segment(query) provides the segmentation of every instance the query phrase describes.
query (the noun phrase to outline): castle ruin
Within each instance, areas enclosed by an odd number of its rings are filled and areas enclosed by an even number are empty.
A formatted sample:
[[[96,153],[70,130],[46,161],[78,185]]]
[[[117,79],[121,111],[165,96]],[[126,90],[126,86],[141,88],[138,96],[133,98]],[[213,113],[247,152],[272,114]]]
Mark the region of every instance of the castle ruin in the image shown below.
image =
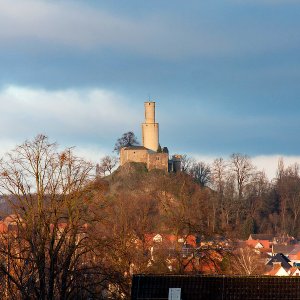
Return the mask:
[[[160,169],[168,172],[175,172],[180,170],[180,155],[174,155],[170,161],[169,156],[169,152],[167,147],[161,148],[159,141],[159,125],[156,121],[155,116],[155,102],[149,101],[144,103],[145,113],[145,120],[142,124],[142,146],[130,146],[121,148],[120,153],[120,164],[121,166],[129,162],[136,162],[145,164],[148,170],[156,169]]]

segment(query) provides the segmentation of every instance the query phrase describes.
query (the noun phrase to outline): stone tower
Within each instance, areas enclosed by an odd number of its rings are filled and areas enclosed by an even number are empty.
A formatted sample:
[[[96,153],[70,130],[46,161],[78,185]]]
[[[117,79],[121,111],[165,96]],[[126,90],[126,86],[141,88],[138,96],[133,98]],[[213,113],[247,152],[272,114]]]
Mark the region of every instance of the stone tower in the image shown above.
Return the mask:
[[[142,125],[142,142],[144,147],[154,151],[156,152],[158,150],[159,142],[159,124],[155,122],[155,102],[150,102],[150,101],[144,103],[145,111],[145,121]]]

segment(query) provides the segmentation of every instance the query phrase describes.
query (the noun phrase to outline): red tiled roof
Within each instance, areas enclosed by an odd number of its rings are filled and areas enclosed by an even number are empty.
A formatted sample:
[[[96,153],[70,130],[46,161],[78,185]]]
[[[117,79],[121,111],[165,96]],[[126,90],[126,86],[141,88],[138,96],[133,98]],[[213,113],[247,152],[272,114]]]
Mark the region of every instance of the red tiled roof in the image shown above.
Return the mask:
[[[250,235],[248,239],[249,240],[265,240],[272,241],[274,237],[272,236],[274,235],[268,234],[250,234]]]
[[[144,234],[145,242],[146,244],[151,245],[153,242],[154,237],[158,234],[156,233],[150,233],[152,234],[147,233],[149,234]]]
[[[272,251],[272,249],[270,248],[260,248],[262,249],[258,249],[260,253],[271,253]]]
[[[256,240],[246,240],[245,243],[246,241],[246,245],[251,247],[255,248],[259,242]]]
[[[193,235],[183,236],[179,236],[172,234],[163,234],[153,233],[149,234],[149,233],[144,235],[145,240],[146,244],[151,245],[154,243],[154,240],[153,240],[155,236],[160,235],[162,238],[162,242],[165,243],[172,243],[178,242],[179,239],[182,239],[184,243],[188,244],[194,248],[196,247],[196,237]]]
[[[0,221],[0,232],[1,234],[6,233],[8,232],[8,228],[6,224],[2,221]]]
[[[196,241],[196,237],[194,235],[190,235],[188,236],[187,236],[186,240],[187,244],[191,245],[192,247],[196,248],[197,245]]]
[[[292,267],[289,271],[289,272],[291,276],[298,271],[300,270],[296,267]]]
[[[255,248],[259,242],[263,247],[264,248],[269,249],[270,247],[270,242],[267,240],[246,240],[246,244],[251,247],[254,247]]]
[[[259,241],[263,246],[263,247],[267,249],[268,248],[270,248],[270,242],[267,240],[259,240]]]
[[[176,235],[168,234],[164,234],[166,235],[162,235],[162,239],[164,240],[165,239],[172,243],[176,242],[177,241],[177,237]]]
[[[281,265],[277,265],[279,266],[274,266],[269,272],[265,273],[265,275],[276,276],[277,272],[281,269]]]
[[[22,220],[19,216],[15,214],[10,214],[12,215],[9,215],[6,217],[5,218],[3,221],[6,225],[17,225],[15,224],[19,223],[17,222]]]
[[[290,254],[288,255],[289,259],[294,260],[299,260],[300,258],[300,252],[296,254]]]

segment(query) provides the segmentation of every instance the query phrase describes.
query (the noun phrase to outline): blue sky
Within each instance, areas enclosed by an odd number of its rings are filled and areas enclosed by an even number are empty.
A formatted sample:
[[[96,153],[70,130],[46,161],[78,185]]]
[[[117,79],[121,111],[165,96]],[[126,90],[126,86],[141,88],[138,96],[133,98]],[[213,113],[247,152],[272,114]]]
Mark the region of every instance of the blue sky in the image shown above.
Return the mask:
[[[96,160],[105,153],[110,153],[117,138],[125,131],[133,130],[140,139],[140,124],[143,120],[143,102],[149,98],[157,102],[157,117],[160,124],[160,141],[163,146],[167,145],[172,153],[188,153],[202,159],[210,160],[219,156],[225,157],[234,152],[245,153],[252,156],[262,168],[274,170],[278,156],[284,156],[287,160],[300,161],[300,141],[299,137],[300,116],[300,0],[238,0],[180,1],[176,0],[128,1],[74,0],[65,1],[23,0],[1,0],[0,5],[0,103],[1,107],[0,136],[3,151],[24,140],[42,132],[63,146],[77,146],[78,151],[89,158]]]

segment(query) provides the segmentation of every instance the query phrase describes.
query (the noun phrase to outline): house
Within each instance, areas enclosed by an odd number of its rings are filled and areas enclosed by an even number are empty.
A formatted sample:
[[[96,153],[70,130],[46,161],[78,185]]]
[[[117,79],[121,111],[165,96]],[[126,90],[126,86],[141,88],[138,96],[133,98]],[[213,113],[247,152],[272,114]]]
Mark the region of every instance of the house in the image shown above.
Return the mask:
[[[4,234],[8,232],[8,227],[5,222],[1,221],[0,222],[0,234]]]
[[[300,263],[300,245],[298,244],[299,245],[294,246],[292,251],[289,254],[289,259],[295,263]]]
[[[155,234],[145,234],[144,237],[145,241],[148,246],[152,246],[154,242],[155,243],[161,243],[163,239],[162,236],[162,235],[154,233]]]
[[[289,271],[289,276],[300,276],[300,270],[296,267],[292,267]]]
[[[189,247],[196,248],[197,243],[196,242],[196,237],[193,235],[179,236],[171,234],[161,234],[154,233],[150,234],[145,234],[144,237],[145,241],[148,246],[151,246],[156,243],[162,243],[166,245],[172,245],[176,243],[183,246],[187,246]]]
[[[272,247],[272,255],[277,255],[275,254],[281,253],[286,256],[290,258],[288,259],[291,259],[289,255],[290,255],[291,252],[295,249],[295,245],[285,245],[273,244]]]
[[[282,267],[281,262],[274,262],[273,265],[272,269],[264,274],[264,275],[273,276],[289,276],[289,272],[285,270],[286,269]]]
[[[145,247],[149,252],[150,256],[150,260],[155,260],[155,254],[161,251],[161,250],[165,251],[165,256],[171,263],[173,258],[188,258],[193,257],[196,252],[196,237],[193,235],[187,235],[179,236],[172,234],[161,234],[154,233],[150,234],[144,234]],[[172,265],[172,263],[169,264]]]
[[[182,262],[184,266],[184,273],[191,273],[196,271],[197,272],[203,274],[218,274],[221,270],[221,269],[220,265],[223,258],[219,253],[214,253],[217,251],[212,250],[208,252],[210,253],[206,253],[205,256],[200,257],[196,257],[185,259],[184,258]],[[214,260],[211,258],[214,257]]]
[[[274,237],[274,244],[279,244],[283,245],[284,243],[284,245],[295,244],[297,242],[295,238],[291,236],[290,236],[287,234],[282,234],[282,235]]]
[[[272,242],[274,238],[275,237],[271,234],[250,234],[249,238],[247,239],[250,240],[269,240],[267,241]]]
[[[12,214],[7,216],[1,221],[0,222],[0,233],[5,234],[3,233],[14,232],[16,233],[18,229],[18,225],[22,223],[23,221],[21,217],[19,215],[15,214]]]
[[[280,266],[282,266],[287,272],[291,267],[292,269],[293,264],[286,256],[281,253],[279,253],[274,256],[272,256],[270,260],[267,262],[266,266],[270,268],[271,266],[272,268],[274,264],[279,264],[280,262]]]
[[[271,252],[271,246],[270,248],[271,243],[267,240],[246,240],[245,243],[248,246],[257,250],[259,250],[256,252]]]

